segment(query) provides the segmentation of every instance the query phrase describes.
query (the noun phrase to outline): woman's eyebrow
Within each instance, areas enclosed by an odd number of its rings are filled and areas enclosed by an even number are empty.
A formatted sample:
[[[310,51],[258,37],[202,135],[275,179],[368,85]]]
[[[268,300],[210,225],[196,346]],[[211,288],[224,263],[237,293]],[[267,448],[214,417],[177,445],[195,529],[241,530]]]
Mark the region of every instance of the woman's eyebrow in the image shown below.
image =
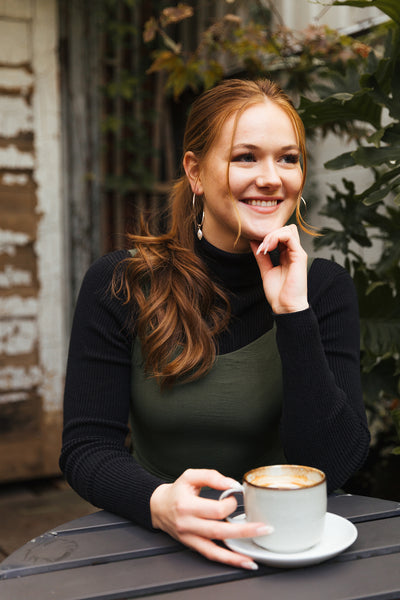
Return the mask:
[[[238,143],[240,144],[235,144],[232,148],[232,150],[246,148],[244,149],[255,150],[259,148],[259,147],[253,144],[245,143]]]
[[[252,150],[256,150],[260,148],[259,146],[253,144],[247,143],[238,143],[238,144],[233,145],[232,150],[245,149]],[[296,150],[296,151],[300,152],[300,149],[298,145],[294,144],[290,144],[281,147],[279,148],[281,152],[282,151]]]
[[[300,147],[296,144],[289,144],[291,145],[284,146],[280,149],[283,151],[295,150],[300,152]]]

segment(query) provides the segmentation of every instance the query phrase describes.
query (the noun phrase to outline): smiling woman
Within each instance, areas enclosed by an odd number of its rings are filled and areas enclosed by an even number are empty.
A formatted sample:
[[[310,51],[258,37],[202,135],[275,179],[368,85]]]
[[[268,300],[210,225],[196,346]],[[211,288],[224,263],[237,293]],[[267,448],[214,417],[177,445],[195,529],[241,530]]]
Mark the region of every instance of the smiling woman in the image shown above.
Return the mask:
[[[160,529],[209,558],[248,569],[257,568],[250,558],[216,544],[213,540],[267,535],[270,530],[265,523],[231,523],[223,521],[236,506],[233,497],[218,501],[200,497],[201,488],[228,489],[252,467],[285,462],[314,466],[326,472],[329,492],[342,485],[362,465],[368,451],[369,438],[360,385],[358,314],[354,286],[346,271],[329,260],[309,259],[301,245],[297,227],[286,223],[295,210],[298,217],[306,166],[304,128],[288,97],[272,82],[229,80],[202,94],[191,108],[184,140],[183,174],[172,190],[169,232],[155,237],[145,228],[131,237],[131,252],[119,251],[101,258],[89,269],[81,288],[72,329],[65,392],[65,421],[61,465],[71,485],[92,503],[151,528]],[[133,449],[124,446],[130,420]]]
[[[267,233],[285,225],[294,211],[301,195],[303,182],[297,133],[286,111],[266,98],[262,102],[250,106],[241,112],[239,119],[235,114],[226,120],[216,141],[204,159],[200,160],[192,150],[185,153],[184,167],[193,192],[204,199],[204,218],[203,233],[208,241],[227,252],[244,252],[250,250],[250,240],[261,241]]]

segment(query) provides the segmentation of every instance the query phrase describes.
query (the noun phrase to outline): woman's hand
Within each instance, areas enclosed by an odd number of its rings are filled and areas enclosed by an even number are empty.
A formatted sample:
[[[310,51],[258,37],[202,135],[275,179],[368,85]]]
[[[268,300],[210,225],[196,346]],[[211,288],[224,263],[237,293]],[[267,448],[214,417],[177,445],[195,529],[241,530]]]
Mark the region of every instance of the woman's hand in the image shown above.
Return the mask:
[[[296,225],[289,225],[271,232],[265,237],[261,244],[251,241],[251,247],[258,264],[263,282],[264,290],[268,301],[274,313],[278,314],[296,312],[307,309],[309,305],[307,298],[307,255],[300,243],[298,231]],[[280,262],[279,266],[274,267],[268,252],[279,248]]]
[[[198,497],[201,489],[206,486],[214,489],[223,490],[237,486],[235,480],[225,477],[215,470],[201,469],[190,469],[184,472],[173,484],[163,484],[156,489],[151,497],[150,504],[153,526],[166,532],[180,542],[202,554],[208,559],[247,569],[258,569],[257,565],[245,555],[238,554],[216,544],[213,540],[222,540],[228,538],[253,537],[270,533],[271,528],[262,523],[250,523],[232,524],[223,520],[235,510],[237,504],[234,497],[229,497],[220,501]]]

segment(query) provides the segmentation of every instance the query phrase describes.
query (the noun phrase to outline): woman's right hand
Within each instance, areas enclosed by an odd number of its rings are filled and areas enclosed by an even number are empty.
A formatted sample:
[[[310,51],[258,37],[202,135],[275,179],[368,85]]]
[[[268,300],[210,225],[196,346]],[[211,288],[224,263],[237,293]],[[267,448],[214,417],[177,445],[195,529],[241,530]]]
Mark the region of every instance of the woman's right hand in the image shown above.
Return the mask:
[[[206,469],[187,469],[173,484],[161,484],[153,493],[150,502],[153,527],[165,531],[175,539],[203,555],[208,559],[247,569],[257,569],[257,565],[248,557],[232,551],[215,543],[213,540],[221,540],[229,538],[244,538],[267,534],[271,532],[271,528],[262,523],[229,523],[224,520],[236,509],[237,503],[233,496],[220,500],[215,500],[198,497],[202,487],[208,487],[222,491],[237,486],[237,482],[224,476],[217,471]]]

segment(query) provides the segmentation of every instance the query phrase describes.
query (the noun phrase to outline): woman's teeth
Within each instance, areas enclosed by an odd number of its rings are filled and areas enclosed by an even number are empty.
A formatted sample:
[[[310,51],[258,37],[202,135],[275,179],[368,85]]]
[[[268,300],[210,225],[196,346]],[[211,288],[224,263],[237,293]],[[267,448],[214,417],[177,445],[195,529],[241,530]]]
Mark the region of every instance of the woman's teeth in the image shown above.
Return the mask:
[[[248,199],[250,200],[245,200],[245,203],[252,206],[267,207],[273,207],[277,205],[278,204],[278,200],[258,200]]]

